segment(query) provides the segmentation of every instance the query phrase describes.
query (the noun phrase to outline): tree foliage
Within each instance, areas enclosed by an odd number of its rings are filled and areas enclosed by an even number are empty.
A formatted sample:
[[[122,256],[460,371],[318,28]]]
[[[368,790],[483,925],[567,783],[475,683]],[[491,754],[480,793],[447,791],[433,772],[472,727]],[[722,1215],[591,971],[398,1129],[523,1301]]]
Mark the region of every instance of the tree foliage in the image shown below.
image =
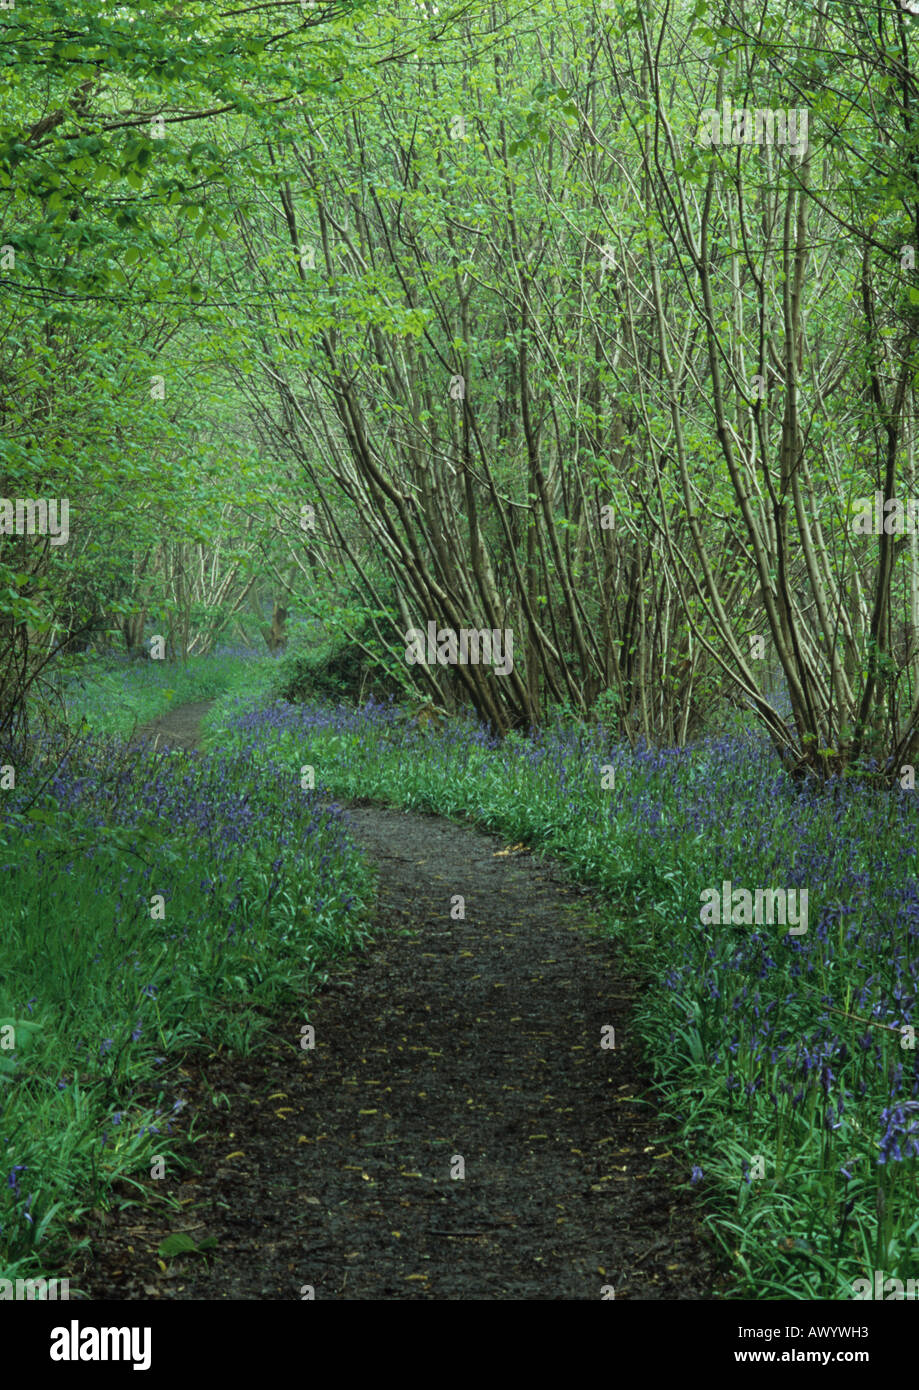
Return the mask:
[[[538,724],[551,704],[602,712],[623,738],[685,741],[724,699],[743,704],[763,723],[789,768],[827,774],[868,761],[891,776],[919,753],[919,539],[906,528],[867,533],[854,524],[860,499],[913,494],[919,225],[914,16],[891,5],[783,5],[753,12],[716,0],[566,6],[559,1],[473,4],[99,6],[77,20],[62,3],[2,12],[0,166],[4,245],[2,383],[4,496],[71,496],[74,536],[58,550],[36,537],[3,539],[0,628],[17,674],[2,696],[10,719],[37,662],[85,626],[117,626],[134,642],[146,616],[162,613],[181,650],[203,650],[250,601],[317,619],[363,595],[347,633],[403,666],[405,685],[441,705],[470,704],[499,731]],[[405,666],[406,632],[427,626],[513,632],[514,668],[501,676],[486,664]]]

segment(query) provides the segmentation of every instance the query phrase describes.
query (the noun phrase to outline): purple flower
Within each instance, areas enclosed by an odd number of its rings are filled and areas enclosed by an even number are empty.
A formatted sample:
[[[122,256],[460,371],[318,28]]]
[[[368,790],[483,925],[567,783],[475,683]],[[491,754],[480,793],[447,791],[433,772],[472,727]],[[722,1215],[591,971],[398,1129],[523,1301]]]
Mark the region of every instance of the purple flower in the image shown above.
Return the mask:
[[[900,1144],[905,1142],[906,1156],[919,1156],[919,1121],[914,1120],[907,1125],[907,1114],[919,1111],[919,1102],[910,1101],[898,1106],[886,1108],[881,1115],[881,1123],[887,1127],[881,1141],[878,1164],[886,1164],[891,1158],[895,1161],[902,1162],[905,1158]]]
[[[703,1179],[703,1171],[701,1167],[697,1165],[693,1165],[691,1172],[691,1176],[690,1180],[692,1185],[695,1185]]]

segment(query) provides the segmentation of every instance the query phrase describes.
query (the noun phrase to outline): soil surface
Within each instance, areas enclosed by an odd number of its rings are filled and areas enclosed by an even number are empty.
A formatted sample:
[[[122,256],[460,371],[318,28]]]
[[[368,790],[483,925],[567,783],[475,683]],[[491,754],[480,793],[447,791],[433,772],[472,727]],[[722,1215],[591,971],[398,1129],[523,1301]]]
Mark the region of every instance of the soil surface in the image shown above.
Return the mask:
[[[708,1299],[717,1280],[716,1259],[701,1233],[686,1170],[661,1142],[664,1127],[646,1096],[647,1076],[630,1035],[629,1015],[637,984],[621,972],[613,945],[592,926],[589,896],[551,864],[493,836],[435,817],[355,802],[347,805],[353,835],[380,872],[373,945],[346,961],[301,1007],[273,1020],[269,1036],[252,1057],[200,1051],[183,1059],[184,1128],[195,1132],[186,1172],[148,1183],[149,1202],[98,1216],[91,1229],[91,1252],[71,1286],[90,1299],[253,1300],[459,1300]],[[193,746],[204,704],[176,709],[149,729],[175,745]],[[166,1237],[181,1233],[211,1248],[164,1258],[157,1253]],[[300,1046],[306,1022],[316,1029],[313,1049]],[[615,1028],[615,1049],[600,1046],[606,1025]]]
[[[147,725],[139,733],[138,737],[153,737],[159,746],[173,746],[183,748],[197,748],[199,741],[201,720],[213,702],[207,700],[183,705],[169,711]]]

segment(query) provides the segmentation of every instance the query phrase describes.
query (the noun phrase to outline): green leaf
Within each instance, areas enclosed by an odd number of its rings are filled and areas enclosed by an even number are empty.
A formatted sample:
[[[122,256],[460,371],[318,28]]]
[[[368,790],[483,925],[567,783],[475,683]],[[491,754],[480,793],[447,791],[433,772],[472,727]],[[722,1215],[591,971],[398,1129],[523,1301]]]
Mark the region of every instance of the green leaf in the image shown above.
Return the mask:
[[[173,1257],[183,1253],[197,1253],[199,1248],[196,1243],[187,1233],[177,1232],[167,1237],[160,1245],[158,1249],[158,1255],[165,1257]]]

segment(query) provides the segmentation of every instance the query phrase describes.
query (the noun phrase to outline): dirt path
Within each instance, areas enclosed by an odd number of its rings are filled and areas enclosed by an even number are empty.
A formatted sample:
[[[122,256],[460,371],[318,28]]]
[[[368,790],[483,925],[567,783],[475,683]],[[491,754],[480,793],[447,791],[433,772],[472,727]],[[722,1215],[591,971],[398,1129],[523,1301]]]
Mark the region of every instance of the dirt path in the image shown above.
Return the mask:
[[[376,945],[350,960],[304,1008],[273,1022],[271,1039],[254,1058],[196,1055],[183,1069],[200,1140],[192,1151],[196,1175],[149,1185],[183,1203],[180,1214],[156,1199],[150,1207],[116,1214],[93,1234],[93,1261],[73,1282],[97,1299],[299,1299],[311,1289],[322,1299],[598,1300],[609,1285],[618,1299],[705,1299],[716,1279],[689,1194],[674,1190],[688,1175],[668,1156],[653,1109],[639,1100],[645,1078],[630,1039],[629,1006],[636,985],[619,974],[611,944],[589,928],[589,899],[549,865],[490,836],[435,817],[361,804],[348,807],[354,836],[380,869]],[[218,1241],[212,1255],[184,1255],[158,1264],[156,1250],[168,1234],[181,1231]],[[165,737],[194,738],[187,707],[158,722]],[[316,1027],[314,1050],[299,1047],[302,1024]],[[465,919],[450,920],[451,898],[465,896]],[[600,1048],[602,1028],[616,1028],[616,1051]],[[227,1096],[230,1109],[210,1103],[213,1092]]]
[[[214,702],[207,700],[182,705],[169,711],[144,727],[139,734],[143,736],[153,736],[163,745],[167,744],[183,748],[194,748],[198,746],[201,719]]]

